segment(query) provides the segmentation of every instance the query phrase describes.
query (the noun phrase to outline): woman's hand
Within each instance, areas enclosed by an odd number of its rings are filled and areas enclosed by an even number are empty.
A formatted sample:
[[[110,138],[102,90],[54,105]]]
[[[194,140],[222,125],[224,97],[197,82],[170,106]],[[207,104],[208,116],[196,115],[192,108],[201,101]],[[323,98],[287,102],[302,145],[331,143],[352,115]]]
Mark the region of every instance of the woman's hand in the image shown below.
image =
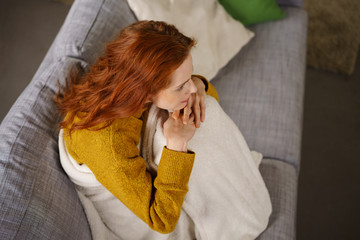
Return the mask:
[[[195,124],[196,128],[200,128],[200,122],[204,122],[205,120],[205,96],[206,94],[205,89],[205,85],[201,79],[193,76],[192,80],[197,88],[197,92],[192,94],[191,95],[187,105],[183,110],[183,114],[181,116],[180,115],[180,110],[178,110],[174,111],[173,116],[176,119],[180,117],[178,116],[182,117],[181,118],[184,124],[188,124],[190,116],[193,112],[195,119]]]
[[[163,130],[164,136],[167,142],[167,148],[172,150],[177,151],[187,152],[187,144],[191,139],[194,136],[196,128],[194,122],[194,114],[190,114],[187,125],[186,123],[185,125],[180,118],[175,119],[173,116],[174,113],[169,113],[169,115],[168,119],[164,122],[163,126]]]

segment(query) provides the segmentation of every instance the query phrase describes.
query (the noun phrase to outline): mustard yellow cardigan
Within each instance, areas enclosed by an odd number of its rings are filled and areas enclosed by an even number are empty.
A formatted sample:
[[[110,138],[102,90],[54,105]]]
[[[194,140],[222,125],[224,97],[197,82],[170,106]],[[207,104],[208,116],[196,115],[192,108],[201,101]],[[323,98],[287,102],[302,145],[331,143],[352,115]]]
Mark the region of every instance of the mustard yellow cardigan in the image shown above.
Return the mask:
[[[85,164],[89,167],[100,183],[142,220],[149,225],[150,228],[161,233],[170,233],[175,229],[180,213],[185,196],[188,191],[188,183],[192,169],[195,157],[195,153],[190,151],[186,153],[169,150],[164,146],[156,177],[154,177],[147,171],[145,161],[139,154],[139,150],[137,146],[139,142],[143,123],[143,113],[148,109],[144,108],[132,117],[115,120],[111,125],[98,131],[78,130],[71,133],[71,140],[68,133],[68,129],[64,129],[64,137],[68,151],[73,158],[80,164]],[[192,75],[201,78],[206,86],[206,90],[207,94],[213,96],[219,101],[216,89],[203,77],[199,75]],[[74,123],[81,119],[75,118]]]

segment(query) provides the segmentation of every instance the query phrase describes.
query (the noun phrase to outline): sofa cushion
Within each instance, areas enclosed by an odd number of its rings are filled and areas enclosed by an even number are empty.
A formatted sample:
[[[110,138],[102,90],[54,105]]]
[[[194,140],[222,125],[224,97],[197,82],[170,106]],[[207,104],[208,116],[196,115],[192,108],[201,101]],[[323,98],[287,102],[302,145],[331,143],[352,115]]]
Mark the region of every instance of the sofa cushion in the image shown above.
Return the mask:
[[[71,65],[80,64],[84,69],[100,54],[106,42],[111,40],[122,28],[135,20],[128,6],[126,1],[99,0],[78,0],[73,5],[62,27],[32,81],[18,99],[4,119],[0,127],[0,239],[91,239],[90,228],[74,187],[62,169],[59,163],[57,136],[57,124],[60,120],[53,99],[58,89],[57,80],[60,80],[60,85],[64,85],[66,73]]]
[[[35,78],[18,99],[0,126],[0,239],[85,239],[91,237],[89,226],[73,185],[68,179],[60,166],[57,145],[57,123],[59,119],[53,99],[57,88],[56,79],[61,76],[59,74],[67,71],[67,66],[72,65],[75,60],[70,61],[56,62],[46,68],[46,71],[36,74]]]
[[[212,81],[218,92],[221,104],[224,109],[239,127],[252,150],[260,152],[266,157],[281,159],[293,164],[298,170],[301,146],[303,99],[304,89],[307,19],[306,12],[301,9],[285,7],[286,18],[278,21],[262,23],[249,28],[255,32],[255,37],[222,69]]]
[[[18,99],[0,126],[0,239],[91,239],[89,226],[73,185],[63,171],[59,163],[57,140],[58,133],[56,127],[61,118],[56,111],[56,107],[52,100],[57,90],[56,80],[61,79],[60,84],[64,85],[64,76],[70,67],[79,64],[85,68],[90,63],[94,62],[103,49],[104,45],[114,37],[120,29],[136,20],[129,9],[126,1],[96,0],[77,0],[73,5],[65,22],[49,51],[30,84]],[[262,110],[261,104],[270,98],[260,100],[254,99],[249,103],[254,107],[255,119],[262,118],[262,122],[256,122],[261,125],[265,122],[266,128],[276,127],[275,131],[288,131],[288,124],[284,127],[280,126],[275,116],[270,116],[266,125],[266,115],[257,113]],[[261,44],[266,44],[266,35],[271,31],[260,25],[255,31],[263,32],[260,43],[255,38],[253,44],[260,46],[260,51],[252,50],[256,56],[272,47],[261,48]],[[224,77],[230,79],[232,74],[239,74],[237,67],[240,55],[229,68],[233,72],[228,75],[223,73]],[[250,140],[256,148],[255,140],[261,140],[261,145],[266,145],[260,133],[264,130],[259,129]],[[270,189],[276,189],[276,179],[268,178],[282,168],[275,168],[267,177],[274,185]],[[254,127],[248,129],[241,127],[242,132],[249,136],[253,133]],[[295,34],[291,41],[297,42],[298,28],[290,32]],[[265,79],[255,78],[253,85],[257,86]],[[268,88],[274,88],[276,83],[271,77]],[[258,60],[250,59],[241,64],[250,65]],[[283,43],[286,49],[298,43]],[[274,133],[265,131],[265,137],[273,137]],[[289,84],[299,84],[290,76]],[[269,147],[276,146],[275,143],[264,148],[270,152]],[[256,75],[253,68],[248,75]],[[231,105],[225,103],[227,109],[231,111]],[[281,99],[276,98],[272,100],[277,104]],[[269,42],[274,43],[274,33]],[[275,135],[274,142],[279,140],[279,136]],[[270,228],[276,230],[273,226],[280,226],[270,224]],[[289,25],[299,26],[292,21]],[[278,29],[281,25],[276,27],[276,32],[282,32]],[[288,66],[294,69],[294,62]],[[270,70],[265,66],[264,73]],[[290,148],[290,157],[294,156]],[[280,179],[285,184],[288,180]],[[275,193],[275,198],[282,198]],[[288,139],[282,139],[281,144]],[[242,108],[245,112],[250,109]],[[255,87],[249,84],[250,89]],[[264,67],[262,62],[259,66]],[[285,148],[281,147],[280,152]],[[233,82],[229,80],[231,86]]]
[[[275,0],[254,0],[250,1],[246,0],[219,0],[219,1],[230,15],[244,24],[245,26],[266,21],[275,20],[280,19],[285,17],[284,12],[280,9]]]
[[[272,159],[264,158],[261,163],[259,169],[269,193],[272,205],[272,211],[267,228],[256,240],[285,240],[296,239],[296,225],[297,188],[298,174],[293,166],[285,162]]]
[[[124,27],[136,21],[136,18],[129,7],[127,1],[122,0],[118,1],[110,0],[76,0],[71,8],[65,21],[62,27],[62,32],[58,36],[55,42],[56,46],[54,50],[53,57],[59,59],[65,56],[79,58],[90,64],[94,62],[97,58],[105,49],[106,44],[116,37]]]
[[[274,159],[264,158],[259,167],[261,175],[269,192],[272,206],[272,212],[270,216],[269,223],[265,231],[258,236],[257,240],[283,240],[296,239],[296,214],[297,194],[298,174],[293,166],[285,162]]]

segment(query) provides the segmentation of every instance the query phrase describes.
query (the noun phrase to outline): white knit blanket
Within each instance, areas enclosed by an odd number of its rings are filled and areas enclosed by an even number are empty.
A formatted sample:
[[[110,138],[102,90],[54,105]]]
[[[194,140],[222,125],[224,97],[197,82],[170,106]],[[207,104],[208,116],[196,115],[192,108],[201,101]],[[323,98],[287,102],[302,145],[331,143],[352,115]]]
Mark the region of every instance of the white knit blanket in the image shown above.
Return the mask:
[[[241,133],[237,127],[222,109],[217,101],[210,96],[206,96],[206,120],[201,125],[188,145],[188,148],[196,153],[195,161],[188,186],[189,190],[184,201],[179,221],[175,230],[169,234],[161,234],[152,230],[100,184],[89,169],[84,165],[79,166],[76,162],[67,152],[61,131],[59,137],[59,146],[61,163],[64,169],[74,183],[88,218],[94,239],[144,239],[148,240],[155,239],[195,239],[202,240],[255,239],[267,226],[272,209],[269,195],[258,168],[262,158],[261,154],[254,151],[250,151]],[[158,116],[160,110],[153,105],[150,109],[141,143],[141,153],[146,161],[148,169],[156,171],[161,155],[162,149],[166,142],[162,132],[161,120]]]

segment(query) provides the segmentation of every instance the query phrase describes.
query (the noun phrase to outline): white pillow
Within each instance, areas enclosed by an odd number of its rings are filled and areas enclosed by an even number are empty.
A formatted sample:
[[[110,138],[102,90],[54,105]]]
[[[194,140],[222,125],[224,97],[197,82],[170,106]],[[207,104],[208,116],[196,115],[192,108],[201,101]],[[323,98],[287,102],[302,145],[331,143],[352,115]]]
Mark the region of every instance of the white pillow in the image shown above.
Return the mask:
[[[194,67],[194,73],[202,75],[206,77],[210,80],[215,76],[219,69],[226,65],[229,60],[245,45],[247,44],[254,35],[254,33],[247,29],[239,22],[233,19],[216,0],[132,0],[128,0],[129,5],[139,20],[151,20],[164,21],[177,27],[181,32],[190,37],[194,37],[197,41],[197,45],[192,51]]]

